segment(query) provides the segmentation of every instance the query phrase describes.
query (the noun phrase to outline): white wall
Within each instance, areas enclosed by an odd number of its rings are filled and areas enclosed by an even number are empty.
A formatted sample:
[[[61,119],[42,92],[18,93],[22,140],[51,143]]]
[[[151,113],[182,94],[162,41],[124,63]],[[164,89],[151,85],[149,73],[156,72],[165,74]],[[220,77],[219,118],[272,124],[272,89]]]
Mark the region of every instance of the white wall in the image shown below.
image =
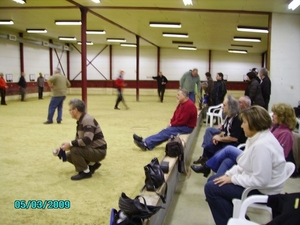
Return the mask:
[[[274,103],[279,102],[285,102],[290,104],[293,106],[297,106],[300,99],[300,15],[272,14],[271,52],[270,57],[271,61],[270,70],[270,76],[272,83],[270,106]]]

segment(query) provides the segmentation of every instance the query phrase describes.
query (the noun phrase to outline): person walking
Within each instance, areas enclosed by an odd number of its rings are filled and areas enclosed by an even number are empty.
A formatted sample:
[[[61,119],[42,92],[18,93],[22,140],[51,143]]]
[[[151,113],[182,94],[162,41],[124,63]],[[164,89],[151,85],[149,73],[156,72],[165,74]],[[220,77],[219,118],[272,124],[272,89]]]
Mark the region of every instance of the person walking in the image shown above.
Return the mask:
[[[123,75],[124,77],[124,71],[122,70],[120,70],[120,73],[118,77],[115,81],[115,85],[117,89],[118,96],[117,97],[116,103],[114,109],[119,110],[121,109],[119,108],[118,107],[119,104],[122,100],[122,102],[127,110],[128,108],[128,107],[125,102],[123,95],[123,88],[127,85],[124,82]]]
[[[7,105],[6,103],[5,96],[6,98],[6,93],[7,85],[5,80],[3,76],[5,75],[2,73],[0,73],[0,85],[1,101],[1,105]]]
[[[18,82],[18,85],[20,89],[21,101],[25,101],[26,90],[27,84],[25,77],[26,76],[24,72],[22,72],[20,78]]]
[[[164,96],[166,85],[168,81],[166,77],[161,73],[163,72],[160,72],[159,71],[158,76],[153,76],[152,78],[157,81],[157,90],[160,101],[161,102],[163,102]]]
[[[40,71],[39,76],[37,79],[38,93],[38,99],[43,99],[43,95],[44,85],[45,80],[41,72]]]
[[[190,70],[184,74],[180,80],[180,88],[188,91],[189,93],[189,99],[193,102],[195,103],[195,94],[197,94],[200,96],[201,91],[201,87],[200,78],[198,74],[198,69],[194,68],[193,70]],[[197,84],[197,93],[195,93],[195,87]]]
[[[58,67],[55,71],[54,75],[49,78],[47,82],[52,91],[52,96],[49,104],[47,121],[43,123],[46,124],[52,124],[53,122],[53,118],[56,108],[57,110],[57,118],[56,120],[58,124],[60,124],[62,120],[62,115],[63,103],[66,97],[67,87],[68,89],[71,85],[69,81],[65,76],[60,73],[60,69]]]

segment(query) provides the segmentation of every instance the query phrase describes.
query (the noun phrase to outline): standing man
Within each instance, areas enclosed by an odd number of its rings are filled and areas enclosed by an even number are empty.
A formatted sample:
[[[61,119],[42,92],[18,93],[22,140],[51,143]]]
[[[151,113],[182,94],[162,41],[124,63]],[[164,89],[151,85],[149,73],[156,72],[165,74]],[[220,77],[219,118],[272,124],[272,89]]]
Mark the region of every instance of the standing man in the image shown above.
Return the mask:
[[[197,118],[197,109],[194,103],[189,99],[188,95],[188,91],[183,89],[179,89],[177,95],[177,100],[179,103],[170,121],[169,125],[158,133],[150,136],[144,139],[136,134],[133,134],[134,143],[142,150],[152,150],[158,145],[168,140],[172,135],[175,136],[179,134],[184,134],[191,133],[196,126]]]
[[[205,75],[206,75],[207,83],[208,85],[206,89],[206,93],[208,96],[208,107],[211,106],[212,106],[212,93],[214,85],[214,82],[211,76],[211,73],[210,72],[206,72]]]
[[[163,72],[159,72],[158,75],[159,76],[153,76],[152,78],[155,80],[157,80],[157,84],[158,88],[157,90],[160,101],[163,102],[164,94],[166,85],[168,81],[166,77],[161,73]]]
[[[43,99],[43,94],[44,84],[45,80],[41,72],[40,71],[39,76],[37,79],[38,93],[38,99]]]
[[[217,105],[223,103],[224,99],[225,96],[227,92],[225,80],[224,82],[223,77],[223,73],[219,72],[218,74],[217,72],[216,79],[218,81],[214,84],[212,94],[212,101],[213,105]]]
[[[118,105],[122,100],[122,102],[127,110],[128,108],[128,107],[125,102],[122,92],[123,92],[123,88],[127,85],[124,82],[123,75],[124,77],[124,72],[125,71],[121,70],[120,71],[119,77],[115,80],[115,87],[116,85],[118,95],[114,109],[119,110],[121,109],[117,107],[119,106]]]
[[[259,84],[261,81],[258,70],[257,68],[253,68],[249,71],[252,72],[256,74],[256,77],[255,77]]]
[[[265,68],[261,68],[261,69],[259,74],[261,78],[260,88],[261,86],[261,93],[263,97],[265,105],[264,104],[264,108],[268,111],[268,105],[270,100],[271,90],[271,82],[268,75],[268,70]]]
[[[25,97],[26,91],[27,83],[25,79],[25,74],[26,73],[22,72],[19,80],[18,85],[20,89],[21,101],[25,101]]]
[[[104,138],[104,136],[99,124],[95,118],[85,112],[85,104],[82,100],[74,99],[69,102],[69,112],[73,118],[77,120],[76,135],[75,140],[63,142],[54,155],[59,155],[59,151],[65,151],[69,150],[66,154],[67,161],[73,164],[78,174],[71,177],[71,180],[79,180],[92,177],[92,175],[101,165],[100,161],[101,161],[105,158],[107,149],[107,144]]]
[[[48,114],[47,121],[43,123],[46,124],[52,124],[53,122],[53,117],[56,109],[57,107],[57,118],[56,120],[58,124],[60,124],[62,120],[62,113],[63,103],[66,97],[67,87],[68,89],[71,85],[67,78],[63,75],[60,73],[60,69],[58,68],[54,71],[54,75],[49,78],[47,82],[52,91],[52,95],[48,110]]]
[[[1,105],[7,105],[5,99],[6,95],[6,91],[7,87],[6,82],[3,76],[5,75],[2,73],[0,73],[0,85],[1,101]]]
[[[195,103],[195,94],[198,94],[200,97],[201,89],[200,78],[198,74],[198,69],[194,68],[194,69],[189,71],[185,73],[184,74],[180,80],[180,88],[183,89],[187,90],[189,93],[189,99],[193,102]],[[199,93],[195,93],[195,85],[197,85],[197,92]]]

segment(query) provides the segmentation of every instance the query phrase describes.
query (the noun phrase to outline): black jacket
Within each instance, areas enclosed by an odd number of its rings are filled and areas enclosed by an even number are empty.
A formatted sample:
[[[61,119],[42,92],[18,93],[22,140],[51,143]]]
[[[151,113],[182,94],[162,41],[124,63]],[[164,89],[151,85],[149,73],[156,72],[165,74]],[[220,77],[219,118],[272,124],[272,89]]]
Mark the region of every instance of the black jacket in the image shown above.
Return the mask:
[[[252,105],[258,105],[264,107],[265,105],[265,103],[262,95],[261,92],[260,84],[258,82],[254,77],[249,83],[249,84],[245,91],[245,95],[248,96],[251,100]]]

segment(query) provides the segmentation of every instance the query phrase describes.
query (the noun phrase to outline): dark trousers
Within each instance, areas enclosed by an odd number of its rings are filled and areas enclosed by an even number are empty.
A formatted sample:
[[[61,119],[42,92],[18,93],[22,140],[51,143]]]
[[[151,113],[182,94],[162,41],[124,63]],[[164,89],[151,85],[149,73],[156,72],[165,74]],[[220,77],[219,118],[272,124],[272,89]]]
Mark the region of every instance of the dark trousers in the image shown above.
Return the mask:
[[[1,87],[0,91],[1,95],[1,104],[6,104],[5,98],[6,94],[6,89],[2,89]]]
[[[164,95],[165,91],[165,86],[158,87],[158,88],[157,92],[158,90],[158,95],[159,97],[161,102],[163,102]]]
[[[38,87],[38,98],[41,99],[43,98],[43,91],[44,87]]]
[[[25,99],[26,92],[26,88],[22,87],[20,87],[20,89],[21,101],[24,101]]]

